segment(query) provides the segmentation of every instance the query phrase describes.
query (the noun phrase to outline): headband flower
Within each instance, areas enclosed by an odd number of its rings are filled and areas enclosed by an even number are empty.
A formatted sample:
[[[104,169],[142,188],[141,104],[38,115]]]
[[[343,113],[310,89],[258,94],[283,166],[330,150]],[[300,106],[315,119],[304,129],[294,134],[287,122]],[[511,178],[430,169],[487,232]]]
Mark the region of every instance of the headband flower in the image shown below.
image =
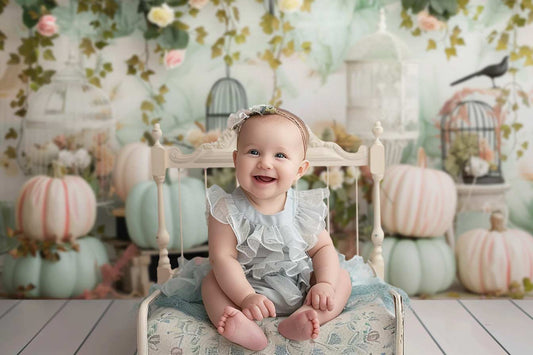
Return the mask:
[[[235,113],[231,114],[228,119],[227,127],[235,130],[239,128],[245,120],[255,115],[276,114],[277,110],[274,106],[265,104],[255,105],[247,109],[240,110]]]

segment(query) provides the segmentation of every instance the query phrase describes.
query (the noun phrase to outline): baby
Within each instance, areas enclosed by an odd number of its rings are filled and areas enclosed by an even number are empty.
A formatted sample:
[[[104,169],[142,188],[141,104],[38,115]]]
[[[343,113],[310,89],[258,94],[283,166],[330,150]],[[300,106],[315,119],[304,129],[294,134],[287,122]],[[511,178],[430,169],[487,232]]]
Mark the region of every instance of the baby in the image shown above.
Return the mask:
[[[290,187],[310,168],[306,155],[309,138],[308,129],[301,119],[285,110],[262,104],[239,114],[233,128],[238,131],[237,148],[233,156],[239,187],[229,195],[216,185],[211,187],[207,193],[210,212],[208,223],[209,257],[212,269],[202,281],[202,297],[208,316],[220,334],[232,342],[255,351],[264,349],[268,342],[264,333],[256,322],[268,317],[288,316],[279,323],[278,331],[286,338],[298,341],[317,338],[321,325],[336,317],[343,310],[351,291],[351,282],[347,271],[340,268],[338,256],[323,222],[328,212],[324,200],[329,192],[326,188],[297,192]]]

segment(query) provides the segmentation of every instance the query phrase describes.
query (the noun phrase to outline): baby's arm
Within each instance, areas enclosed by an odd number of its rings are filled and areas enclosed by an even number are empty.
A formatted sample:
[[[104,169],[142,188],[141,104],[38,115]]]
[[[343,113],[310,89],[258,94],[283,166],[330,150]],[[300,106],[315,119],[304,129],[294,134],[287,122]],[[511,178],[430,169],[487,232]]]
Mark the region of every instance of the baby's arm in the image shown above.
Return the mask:
[[[216,280],[222,290],[231,301],[236,305],[240,307],[244,315],[250,319],[255,320],[260,320],[269,316],[275,317],[275,308],[273,304],[269,299],[262,295],[256,294],[255,291],[247,280],[241,265],[238,260],[237,241],[233,231],[229,225],[221,223],[211,216],[209,216],[208,227],[209,225],[209,257]]]
[[[314,275],[317,283],[311,287],[306,298],[306,304],[318,310],[333,310],[335,298],[335,285],[337,284],[340,268],[337,253],[334,247],[328,232],[325,230],[319,234],[317,242],[314,247],[307,252],[312,259]]]

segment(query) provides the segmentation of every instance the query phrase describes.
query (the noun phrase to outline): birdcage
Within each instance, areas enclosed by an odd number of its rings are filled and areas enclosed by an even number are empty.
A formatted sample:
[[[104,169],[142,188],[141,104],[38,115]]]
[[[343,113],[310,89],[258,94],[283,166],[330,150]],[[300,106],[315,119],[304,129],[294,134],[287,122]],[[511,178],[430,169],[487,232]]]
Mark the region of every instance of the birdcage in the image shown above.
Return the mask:
[[[209,131],[218,129],[222,131],[227,127],[227,120],[230,114],[237,111],[248,107],[246,92],[242,84],[237,80],[230,77],[229,67],[226,65],[226,77],[217,80],[213,85],[208,95],[206,105],[206,129]]]
[[[25,175],[52,174],[52,164],[59,164],[65,168],[66,173],[81,175],[92,186],[99,202],[103,203],[111,200],[110,191],[110,180],[115,158],[116,148],[114,137],[115,124],[109,99],[104,91],[88,83],[81,71],[76,55],[70,54],[65,68],[54,76],[51,83],[42,87],[28,98],[28,111],[22,122],[22,135],[17,147],[17,162]]]
[[[442,158],[444,170],[461,182],[467,184],[496,184],[504,182],[501,170],[501,138],[496,114],[490,105],[483,101],[475,99],[459,101],[456,106],[448,113],[441,116],[441,144]]]
[[[360,135],[361,132],[371,132],[372,126],[376,120],[380,120],[384,130],[384,134],[381,139],[386,147],[386,162],[387,166],[400,163],[404,149],[410,142],[414,142],[418,136],[418,64],[411,60],[409,50],[405,43],[391,33],[386,30],[384,10],[382,9],[378,31],[359,40],[351,49],[345,59],[347,75],[347,100],[346,127],[349,132]],[[369,135],[360,137],[367,142],[373,138]]]

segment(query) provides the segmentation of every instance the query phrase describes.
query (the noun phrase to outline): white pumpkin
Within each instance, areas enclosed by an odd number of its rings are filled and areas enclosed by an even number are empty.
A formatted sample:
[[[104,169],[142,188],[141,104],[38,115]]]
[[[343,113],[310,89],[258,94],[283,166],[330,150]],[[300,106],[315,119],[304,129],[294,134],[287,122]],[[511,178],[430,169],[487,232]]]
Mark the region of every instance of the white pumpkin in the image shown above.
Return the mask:
[[[390,166],[387,170],[381,186],[382,224],[389,233],[395,233],[412,237],[433,237],[442,236],[453,224],[457,201],[457,193],[454,181],[448,174],[443,171],[427,168],[425,153],[420,149],[418,159],[418,166],[404,165],[403,164]]]
[[[113,172],[113,184],[116,193],[122,201],[126,200],[129,191],[132,187],[141,182],[152,180],[150,161],[151,163],[151,156],[150,147],[145,143],[137,142],[127,144],[120,149]]]
[[[96,217],[96,199],[93,191],[89,184],[80,176],[66,175],[60,178],[40,175],[32,178],[25,183],[21,189],[16,205],[16,217],[17,229],[26,237],[38,240],[51,240],[57,243],[71,241],[81,236],[85,236],[93,227]]]
[[[456,253],[459,277],[464,287],[473,292],[484,294],[503,294],[508,292],[511,281],[522,283],[524,276],[533,280],[533,236],[521,230],[504,228],[504,215],[500,212],[494,212],[491,216],[491,230],[475,229],[462,234],[458,239],[456,245]]]

